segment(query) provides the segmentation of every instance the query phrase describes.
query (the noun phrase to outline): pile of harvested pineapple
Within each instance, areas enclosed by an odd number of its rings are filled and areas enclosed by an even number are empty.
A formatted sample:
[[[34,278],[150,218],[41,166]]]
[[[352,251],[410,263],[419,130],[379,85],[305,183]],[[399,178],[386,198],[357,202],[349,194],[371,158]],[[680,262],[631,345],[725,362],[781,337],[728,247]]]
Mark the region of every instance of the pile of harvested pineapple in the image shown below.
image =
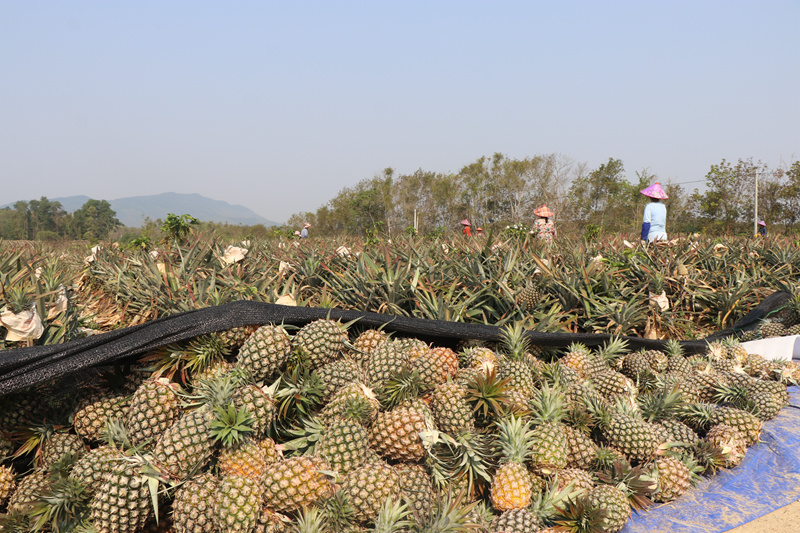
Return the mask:
[[[520,325],[505,327],[499,346],[465,344],[456,350],[329,320],[318,320],[296,330],[277,325],[244,328],[208,335],[149,353],[131,368],[106,369],[0,398],[0,529],[5,531],[346,532],[456,532],[619,531],[635,509],[679,498],[698,477],[740,464],[748,447],[758,442],[763,422],[775,417],[788,400],[787,388],[799,374],[796,364],[771,362],[747,353],[735,339],[710,344],[706,354],[687,356],[675,341],[664,351],[632,351],[618,338],[595,352],[577,344],[559,352],[529,345]]]

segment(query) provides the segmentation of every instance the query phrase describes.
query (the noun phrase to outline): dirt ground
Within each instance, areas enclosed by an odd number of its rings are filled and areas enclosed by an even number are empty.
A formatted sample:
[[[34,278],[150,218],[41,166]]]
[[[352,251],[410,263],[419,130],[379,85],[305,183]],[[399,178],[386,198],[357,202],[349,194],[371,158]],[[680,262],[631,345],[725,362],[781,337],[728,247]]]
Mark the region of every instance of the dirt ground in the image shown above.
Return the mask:
[[[760,518],[728,531],[728,533],[762,533],[766,532],[775,533],[795,533],[800,530],[800,501],[797,501]]]

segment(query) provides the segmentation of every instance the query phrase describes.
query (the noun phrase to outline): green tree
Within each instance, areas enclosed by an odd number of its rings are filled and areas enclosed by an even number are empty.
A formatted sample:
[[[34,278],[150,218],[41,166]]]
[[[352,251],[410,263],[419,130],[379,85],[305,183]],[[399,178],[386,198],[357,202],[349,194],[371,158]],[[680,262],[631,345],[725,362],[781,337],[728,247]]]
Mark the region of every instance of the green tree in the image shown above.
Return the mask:
[[[184,214],[179,216],[169,212],[168,216],[160,228],[166,235],[164,241],[167,242],[172,241],[176,243],[182,243],[192,232],[192,227],[199,224],[199,220],[187,214]]]
[[[609,158],[608,162],[601,165],[596,169],[583,176],[577,177],[570,186],[568,194],[570,205],[571,216],[576,220],[582,223],[592,223],[606,230],[618,230],[629,225],[631,195],[632,187],[625,177],[624,172],[624,166],[621,160]]]
[[[116,218],[116,214],[107,201],[90,199],[80,208],[73,213],[72,220],[72,235],[77,238],[87,240],[91,242],[96,242],[107,238],[110,232],[121,225],[120,221]]]

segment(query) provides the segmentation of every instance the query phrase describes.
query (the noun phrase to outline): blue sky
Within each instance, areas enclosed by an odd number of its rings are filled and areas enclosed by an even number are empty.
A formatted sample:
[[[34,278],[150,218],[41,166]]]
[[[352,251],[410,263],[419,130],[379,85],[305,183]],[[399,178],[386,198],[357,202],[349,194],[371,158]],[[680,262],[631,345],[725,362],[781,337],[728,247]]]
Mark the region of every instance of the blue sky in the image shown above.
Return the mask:
[[[168,192],[196,193],[250,208],[269,219],[282,222],[294,213],[316,210],[342,190],[391,167],[401,174],[421,169],[452,173],[481,156],[501,152],[514,159],[557,152],[595,168],[612,157],[623,161],[630,181],[643,168],[663,180],[699,186],[712,163],[752,158],[778,168],[800,158],[800,3],[796,1],[411,1],[0,1],[0,203],[84,194],[103,199]]]

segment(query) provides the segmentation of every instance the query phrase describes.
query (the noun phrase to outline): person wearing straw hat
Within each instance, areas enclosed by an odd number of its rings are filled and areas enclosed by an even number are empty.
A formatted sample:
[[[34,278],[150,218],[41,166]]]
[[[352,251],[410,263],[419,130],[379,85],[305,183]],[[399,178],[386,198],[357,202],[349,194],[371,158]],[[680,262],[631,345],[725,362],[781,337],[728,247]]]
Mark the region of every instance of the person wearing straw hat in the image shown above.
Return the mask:
[[[666,224],[666,206],[660,201],[669,197],[657,181],[655,183],[639,192],[644,195],[650,198],[650,202],[646,207],[644,211],[641,234],[641,241],[654,242],[660,240],[667,241],[667,236],[665,228]]]
[[[760,220],[759,222],[758,220],[758,235],[766,237],[767,233],[766,223],[764,220]]]
[[[533,227],[534,232],[537,238],[549,243],[553,241],[555,234],[554,224],[552,218],[555,213],[544,204],[533,211],[537,218],[534,222]]]
[[[308,228],[312,227],[309,223],[305,223],[303,229],[302,229],[300,234],[300,238],[305,239],[309,238],[308,237]]]
[[[463,234],[468,237],[471,237],[471,224],[468,219],[463,219],[460,223],[463,227]]]

